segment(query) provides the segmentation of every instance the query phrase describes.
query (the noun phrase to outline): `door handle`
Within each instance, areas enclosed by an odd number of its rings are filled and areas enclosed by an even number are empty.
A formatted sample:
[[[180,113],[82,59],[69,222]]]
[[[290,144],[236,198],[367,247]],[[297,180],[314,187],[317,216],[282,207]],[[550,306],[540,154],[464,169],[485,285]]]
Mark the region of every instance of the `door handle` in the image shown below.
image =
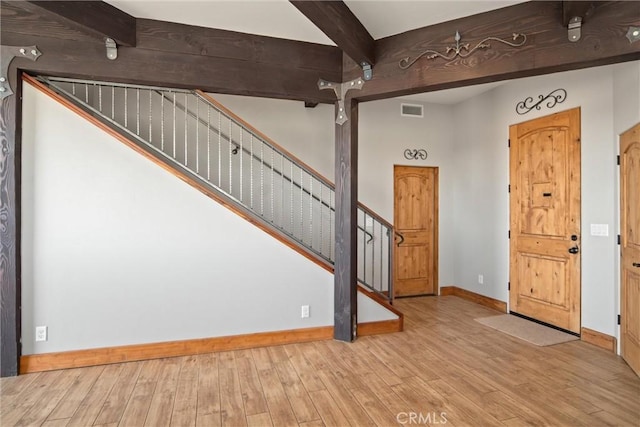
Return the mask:
[[[403,235],[396,231],[395,233],[400,239],[400,241],[396,243],[398,247],[403,243],[405,239]]]
[[[640,263],[632,263],[632,266],[638,268],[640,268]]]
[[[575,246],[568,249],[568,252],[572,254],[576,254],[579,253],[579,247],[577,246]]]

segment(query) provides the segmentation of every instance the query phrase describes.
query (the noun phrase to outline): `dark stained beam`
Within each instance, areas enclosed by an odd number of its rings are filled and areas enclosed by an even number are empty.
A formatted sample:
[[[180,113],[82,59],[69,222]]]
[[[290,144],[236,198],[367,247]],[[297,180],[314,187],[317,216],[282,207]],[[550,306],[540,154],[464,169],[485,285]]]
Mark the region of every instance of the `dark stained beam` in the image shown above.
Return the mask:
[[[344,107],[348,114],[349,120],[342,125],[335,124],[335,258],[334,281],[334,338],[341,341],[352,342],[355,338],[355,330],[357,323],[357,213],[358,197],[357,193],[358,181],[358,102],[347,97]],[[336,115],[338,109],[336,104]]]
[[[66,26],[60,24],[59,20],[42,16],[35,17],[31,11],[22,7],[23,2],[2,2],[2,42],[8,45],[37,45],[43,54],[37,62],[24,63],[24,69],[32,72],[70,77],[184,88],[196,88],[210,92],[326,103],[334,103],[334,94],[318,91],[317,82],[320,77],[336,81],[341,79],[342,52],[335,47],[205,28],[148,20],[138,20],[138,43],[136,47],[119,47],[117,60],[111,61],[106,58],[104,43]]]
[[[353,60],[361,66],[365,63],[373,66],[375,62],[375,41],[364,26],[343,1],[328,1],[290,0],[291,3],[322,31],[342,50]]]
[[[71,27],[101,39],[109,37],[115,40],[118,45],[131,46],[136,46],[136,18],[103,1],[25,1],[25,7],[35,12],[47,13],[55,16]]]
[[[0,271],[0,377],[16,376],[19,371],[21,324],[20,299],[21,297],[20,272],[20,169],[21,107],[21,86],[16,69],[13,65],[9,70],[9,81],[14,94],[3,99],[0,104]],[[2,61],[9,59],[2,54]]]
[[[597,6],[598,2],[594,1],[562,1],[563,25],[566,27],[571,19],[575,17],[581,17],[583,26],[587,22],[589,17],[593,14]]]
[[[378,40],[375,45],[377,62],[373,78],[355,95],[361,101],[366,101],[450,88],[598,66],[640,59],[640,43],[631,44],[625,35],[630,25],[640,26],[640,9],[634,1],[601,2],[582,28],[582,39],[576,43],[568,42],[567,28],[562,22],[562,1],[533,1],[415,30]],[[445,54],[447,46],[455,45],[454,34],[459,29],[463,42],[469,42],[472,47],[485,37],[494,36],[509,39],[514,32],[525,33],[528,39],[526,44],[519,48],[514,48],[492,41],[490,49],[476,51],[467,58],[457,57],[450,61],[439,58],[433,59],[421,58],[410,69],[402,70],[398,64],[401,59],[408,57],[414,58],[429,48]],[[343,82],[361,75],[361,71],[356,63],[344,65]]]

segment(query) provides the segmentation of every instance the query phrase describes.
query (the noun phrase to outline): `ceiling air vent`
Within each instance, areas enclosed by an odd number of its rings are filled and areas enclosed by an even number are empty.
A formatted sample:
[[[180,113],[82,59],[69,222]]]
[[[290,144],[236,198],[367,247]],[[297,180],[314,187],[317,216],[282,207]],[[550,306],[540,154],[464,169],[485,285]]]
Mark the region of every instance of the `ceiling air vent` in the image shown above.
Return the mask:
[[[402,103],[401,106],[401,116],[412,117],[420,117],[420,118],[424,117],[423,109],[423,105],[415,104],[408,104]]]

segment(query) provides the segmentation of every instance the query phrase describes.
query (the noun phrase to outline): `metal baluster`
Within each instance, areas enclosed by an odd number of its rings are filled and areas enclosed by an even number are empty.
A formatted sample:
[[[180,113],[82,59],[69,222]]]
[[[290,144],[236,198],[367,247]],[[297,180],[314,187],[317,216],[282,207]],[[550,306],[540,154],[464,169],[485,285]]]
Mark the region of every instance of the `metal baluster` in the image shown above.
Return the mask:
[[[199,138],[200,118],[200,103],[199,99],[196,99],[196,173],[200,174],[199,173]]]
[[[112,89],[111,94],[112,97],[111,102],[111,119],[114,120],[115,120],[115,87],[113,86],[110,88]],[[74,87],[75,89],[75,85],[74,83]]]
[[[261,144],[260,145],[260,158],[261,162],[260,169],[260,210],[261,216],[264,216],[264,145],[264,141],[260,140]]]
[[[271,187],[270,191],[271,195],[271,223],[275,224],[274,209],[274,191],[275,193],[274,186],[274,151],[275,151],[273,147],[271,147],[271,163],[270,161],[271,169]]]
[[[228,132],[229,149],[229,194],[232,194],[233,183],[232,168],[232,163],[233,139],[232,135],[233,127],[232,129],[233,122],[230,117],[229,120],[229,134]]]
[[[363,215],[364,222],[363,227],[364,231],[363,232],[363,281],[366,285],[367,283],[366,279],[367,275],[367,242],[366,244],[367,238],[367,216],[366,211]]]
[[[165,112],[164,111],[165,99],[163,95],[161,98],[161,149],[164,153],[164,140],[165,142],[164,133]]]
[[[239,151],[240,173],[240,193],[239,195],[241,203],[243,200],[243,159],[244,155],[243,146],[243,142],[245,130],[241,127],[240,130],[240,147]]]
[[[382,262],[384,257],[383,254],[383,246],[382,242],[383,230],[383,224],[380,222],[380,245],[380,254],[379,265],[380,263],[379,276],[380,288],[382,291],[384,287],[383,284],[383,262]]]
[[[253,146],[253,134],[251,134],[250,139],[250,154],[249,159],[250,157],[250,207],[252,211],[253,209],[253,187],[254,189],[253,182],[253,165],[254,161]]]
[[[293,237],[294,233],[294,216],[293,211],[294,213],[293,204],[293,163],[290,158],[289,160],[290,164],[290,228],[290,232]]]
[[[124,89],[124,124],[125,128],[128,128],[128,91],[126,87]]]
[[[76,93],[76,83],[74,83],[76,82],[72,83],[72,93],[75,97]]]
[[[207,180],[211,181],[210,180],[210,162],[211,164],[210,148],[211,130],[209,126],[210,126],[211,120],[210,115],[211,109],[210,105],[207,104],[207,126],[208,124],[207,131]]]
[[[148,90],[149,98],[149,142],[152,143],[153,141],[152,137],[153,133],[152,124],[152,114],[153,116],[152,100],[153,92],[150,90]]]
[[[320,182],[319,208],[319,233],[320,253],[324,255],[324,251],[323,232],[322,234],[323,228],[323,192],[324,186],[322,182]]]
[[[375,266],[376,262],[375,257],[375,222],[374,224],[373,219],[372,217],[372,221],[371,234],[372,234],[371,241],[372,249],[371,247],[372,261],[372,275],[371,282],[372,280],[372,285],[375,290],[375,285],[376,273]]]
[[[85,103],[89,104],[89,84],[87,83],[85,83]]]
[[[303,181],[304,183],[303,176],[303,169],[299,167],[300,171],[300,215],[301,213],[300,222],[300,227],[301,233],[300,242],[304,242],[305,229],[304,224],[303,211]]]
[[[173,157],[175,160],[176,156],[176,94],[177,93],[173,92]]]
[[[310,247],[313,248],[313,175],[309,174],[310,181],[309,179],[310,186],[309,193],[310,208],[309,213],[310,211],[309,221],[310,243]]]
[[[136,135],[138,135],[139,137],[140,131],[140,90],[138,87],[136,90]]]
[[[98,85],[98,90],[99,106],[99,110],[102,114],[102,85]]]
[[[186,92],[184,95],[184,165],[188,167],[188,95]]]
[[[280,228],[284,230],[284,174],[284,155],[280,152],[281,164],[280,172],[281,178],[280,188],[281,198],[280,222]]]
[[[221,187],[221,177],[222,173],[221,166],[221,118],[222,114],[219,110],[218,113],[218,187]]]

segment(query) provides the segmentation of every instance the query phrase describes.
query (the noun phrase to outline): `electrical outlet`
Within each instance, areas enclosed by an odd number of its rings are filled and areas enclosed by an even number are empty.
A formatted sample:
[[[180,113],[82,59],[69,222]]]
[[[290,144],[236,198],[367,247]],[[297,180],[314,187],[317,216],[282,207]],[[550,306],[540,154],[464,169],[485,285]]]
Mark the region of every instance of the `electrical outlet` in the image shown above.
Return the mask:
[[[309,305],[305,305],[301,306],[301,317],[304,318],[309,318],[310,314],[309,307]]]
[[[36,342],[47,341],[48,337],[47,330],[47,326],[37,326],[35,330],[35,340]]]
[[[483,284],[484,279],[482,274],[479,274],[478,277],[478,282],[479,284]]]

